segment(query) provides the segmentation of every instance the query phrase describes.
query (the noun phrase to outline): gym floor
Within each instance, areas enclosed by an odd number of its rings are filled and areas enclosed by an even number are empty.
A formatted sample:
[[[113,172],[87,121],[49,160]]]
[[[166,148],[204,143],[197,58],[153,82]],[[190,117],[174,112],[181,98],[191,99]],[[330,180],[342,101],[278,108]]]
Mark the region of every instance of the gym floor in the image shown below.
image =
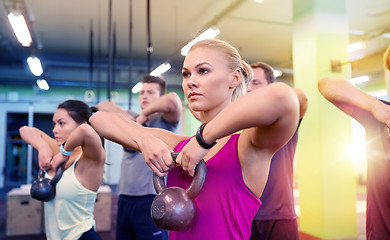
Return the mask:
[[[6,206],[7,192],[11,189],[0,189],[0,240],[45,240],[46,238],[44,234],[38,235],[34,235],[16,236],[8,237],[5,235],[6,223]],[[358,220],[357,218],[358,226],[358,237],[355,238],[343,239],[342,240],[365,240],[365,201],[366,197],[365,193],[364,188],[359,188],[357,198],[357,210]],[[117,205],[117,201],[118,195],[115,194],[115,186],[111,187],[113,193],[112,197],[111,216],[112,221],[111,224],[111,231],[106,231],[98,232],[103,240],[115,240],[115,234]],[[300,240],[323,240],[310,235],[300,232]],[[296,207],[297,213],[299,216],[299,207]],[[296,204],[299,201],[298,196],[296,198]],[[331,239],[334,240],[340,240],[342,239]]]

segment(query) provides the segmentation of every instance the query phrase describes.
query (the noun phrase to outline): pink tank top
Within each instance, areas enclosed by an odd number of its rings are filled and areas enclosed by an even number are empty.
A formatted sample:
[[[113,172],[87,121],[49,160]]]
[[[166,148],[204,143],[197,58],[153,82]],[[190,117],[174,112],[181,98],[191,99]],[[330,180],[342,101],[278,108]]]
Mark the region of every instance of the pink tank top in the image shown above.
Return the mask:
[[[261,205],[260,201],[247,187],[243,179],[241,166],[238,158],[237,147],[239,133],[231,136],[227,142],[218,153],[206,162],[207,170],[207,175],[205,183],[199,194],[195,199],[196,211],[196,216],[193,224],[187,231],[170,231],[169,235],[169,239],[173,240],[178,239],[198,239],[206,240],[225,239],[249,239],[251,231],[251,226],[252,220]],[[186,189],[193,179],[180,167],[177,167],[169,172],[167,180],[167,186],[178,186]],[[180,151],[183,147],[190,139],[190,138],[176,145],[174,151]]]

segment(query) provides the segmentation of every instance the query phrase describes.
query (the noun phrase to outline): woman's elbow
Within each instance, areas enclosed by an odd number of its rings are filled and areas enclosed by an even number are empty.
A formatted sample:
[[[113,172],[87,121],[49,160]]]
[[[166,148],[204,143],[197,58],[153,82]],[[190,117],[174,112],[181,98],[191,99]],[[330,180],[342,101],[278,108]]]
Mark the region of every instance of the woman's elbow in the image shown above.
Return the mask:
[[[281,84],[277,93],[275,96],[276,98],[275,102],[279,104],[282,114],[291,113],[293,119],[294,118],[298,118],[299,114],[300,107],[299,106],[299,102],[297,97],[293,89],[287,85],[285,84]]]
[[[275,88],[273,96],[275,97],[275,101],[284,105],[289,105],[289,103],[292,103],[294,105],[298,105],[298,100],[296,95],[294,91],[291,87],[286,84],[282,83],[278,83],[278,85],[277,86],[275,82]]]
[[[318,81],[317,86],[320,93],[326,98],[328,95],[329,90],[328,90],[330,85],[328,84],[331,83],[332,79],[327,77],[323,77],[325,78],[322,78]]]
[[[97,111],[97,112],[91,115],[89,119],[89,123],[90,122],[92,126],[96,125],[102,122],[103,121],[107,121],[108,114],[107,114],[108,112],[101,111]]]
[[[91,125],[99,135],[103,135],[107,125],[106,123],[111,122],[109,118],[109,116],[108,112],[98,111],[89,118],[89,121]]]
[[[27,126],[23,126],[19,128],[19,132],[21,133],[26,131],[26,128],[29,128]]]
[[[22,134],[22,136],[29,133],[30,132],[34,131],[35,129],[35,128],[27,126],[23,126],[19,128],[19,132],[21,136]]]

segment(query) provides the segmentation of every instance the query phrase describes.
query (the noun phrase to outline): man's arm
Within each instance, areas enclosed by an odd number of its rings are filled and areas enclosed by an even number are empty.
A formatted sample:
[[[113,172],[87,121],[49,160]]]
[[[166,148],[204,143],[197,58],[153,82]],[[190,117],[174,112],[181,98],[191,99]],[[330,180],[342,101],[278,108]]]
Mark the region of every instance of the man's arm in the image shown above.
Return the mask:
[[[352,117],[362,124],[364,125],[370,122],[375,120],[390,126],[390,107],[380,101],[374,97],[362,91],[345,80],[341,79],[323,78],[318,83],[318,88],[321,94],[329,101],[345,113]]]
[[[96,107],[97,107],[99,111],[114,112],[122,114],[124,116],[129,119],[133,121],[135,120],[133,116],[131,116],[128,112],[124,110],[119,106],[112,102],[108,100],[98,103]]]
[[[298,99],[300,112],[299,113],[300,116],[298,117],[301,119],[303,118],[307,110],[308,106],[308,94],[307,96],[306,92],[299,88],[295,88],[293,89]]]
[[[173,92],[172,92],[162,96],[158,99],[152,102],[146,107],[145,107],[137,118],[136,121],[142,125],[145,122],[149,116],[155,113],[162,113],[162,118],[168,122],[172,123],[176,123],[180,120],[182,112],[182,104],[177,94]]]

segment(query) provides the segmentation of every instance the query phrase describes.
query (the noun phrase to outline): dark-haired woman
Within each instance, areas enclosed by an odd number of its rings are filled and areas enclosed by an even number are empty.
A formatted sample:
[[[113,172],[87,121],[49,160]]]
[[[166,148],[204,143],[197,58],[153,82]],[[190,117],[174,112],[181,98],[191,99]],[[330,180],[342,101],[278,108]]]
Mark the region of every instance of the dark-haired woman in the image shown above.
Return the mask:
[[[45,226],[47,239],[101,239],[94,229],[95,223],[93,212],[96,199],[97,191],[102,181],[105,158],[105,154],[100,137],[88,123],[88,118],[92,113],[91,108],[83,102],[75,100],[67,100],[59,105],[53,116],[53,130],[54,138],[50,137],[39,129],[32,127],[24,126],[20,128],[20,135],[25,142],[31,145],[38,151],[39,165],[41,169],[47,172],[46,176],[50,178],[54,175],[55,171],[61,163],[65,164],[65,170],[56,188],[56,195],[54,199],[44,203],[45,221]]]

